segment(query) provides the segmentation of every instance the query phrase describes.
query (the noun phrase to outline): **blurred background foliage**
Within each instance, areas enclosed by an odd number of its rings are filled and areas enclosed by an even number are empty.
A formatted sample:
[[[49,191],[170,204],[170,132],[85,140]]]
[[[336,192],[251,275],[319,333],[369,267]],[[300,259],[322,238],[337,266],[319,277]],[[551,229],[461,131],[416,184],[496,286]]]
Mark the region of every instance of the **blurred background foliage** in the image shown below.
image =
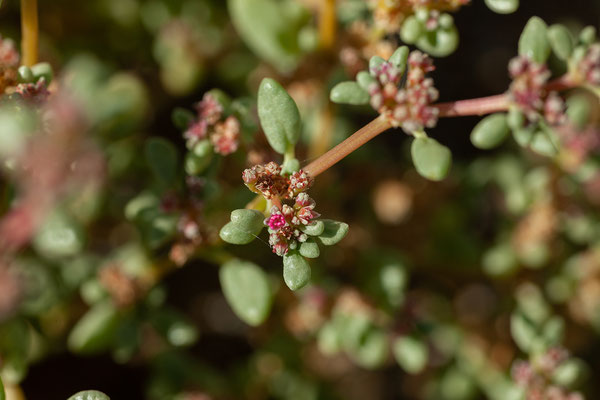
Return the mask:
[[[2,176],[0,211],[7,215],[18,193],[31,193],[47,208],[29,243],[0,268],[0,373],[10,399],[64,399],[78,391],[93,388],[119,399],[308,399],[525,399],[518,371],[539,370],[545,383],[583,392],[589,400],[600,396],[597,377],[600,370],[600,199],[597,154],[575,171],[566,171],[552,161],[508,144],[487,153],[473,148],[468,135],[479,118],[443,119],[429,134],[453,150],[454,164],[450,176],[440,184],[426,181],[411,167],[409,142],[399,129],[383,134],[319,177],[311,191],[320,213],[350,224],[348,236],[312,263],[312,284],[299,292],[290,292],[281,279],[281,263],[262,238],[251,246],[231,247],[218,242],[217,233],[234,208],[243,208],[253,197],[239,179],[243,168],[279,158],[267,145],[255,116],[254,98],[263,76],[279,80],[299,105],[304,130],[296,155],[304,165],[372,119],[368,110],[329,103],[329,88],[363,68],[370,55],[389,56],[389,48],[401,43],[398,34],[377,32],[376,39],[366,43],[352,31],[352,21],[372,18],[365,1],[337,1],[337,35],[329,45],[319,49],[319,1],[277,1],[263,9],[243,0],[59,0],[40,3],[40,59],[51,64],[70,100],[52,106],[58,123],[82,134],[41,139],[27,151],[38,155],[39,169],[60,165],[55,185],[46,186],[14,172],[8,150]],[[519,35],[529,17],[537,14],[549,24],[562,22],[575,31],[600,22],[600,3],[586,0],[559,1],[526,0],[513,15],[496,15],[478,0],[452,13],[461,43],[451,55],[435,59],[435,78],[441,102],[504,93],[509,83],[506,64],[516,54]],[[240,149],[227,157],[188,149],[183,135],[192,105],[216,87],[233,100],[226,113],[242,121]],[[22,149],[29,138],[13,111],[0,111],[0,142],[4,149]],[[0,9],[1,37],[19,40],[19,3],[6,0]],[[241,283],[229,289],[219,282],[233,256],[247,261]],[[591,96],[591,122],[598,124],[598,101]],[[232,302],[227,290],[251,294]],[[246,304],[254,304],[261,314],[247,314]],[[16,125],[22,133],[12,136],[3,132]],[[60,186],[60,196],[45,196]],[[270,296],[256,298],[260,290]]]

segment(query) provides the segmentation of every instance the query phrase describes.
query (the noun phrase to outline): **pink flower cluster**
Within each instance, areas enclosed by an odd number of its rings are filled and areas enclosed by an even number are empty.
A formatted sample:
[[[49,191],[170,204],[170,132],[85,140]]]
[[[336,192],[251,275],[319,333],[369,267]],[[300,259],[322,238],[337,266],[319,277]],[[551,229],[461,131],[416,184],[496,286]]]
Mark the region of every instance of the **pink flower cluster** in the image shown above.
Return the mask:
[[[578,69],[584,80],[594,86],[600,86],[600,42],[592,45],[588,48],[586,53],[584,57],[578,65]]]
[[[526,395],[525,400],[584,400],[583,396],[577,392],[571,392],[557,385],[552,383],[552,377],[556,370],[569,356],[568,352],[562,348],[556,347],[550,349],[530,363],[529,361],[517,360],[512,367],[512,375],[513,379],[518,385],[526,390]]]
[[[293,205],[283,204],[281,208],[274,206],[271,209],[271,215],[263,221],[268,228],[269,234],[269,243],[272,248],[274,253],[280,256],[285,255],[291,249],[296,249],[300,243],[305,242],[308,238],[307,234],[300,229],[309,224],[321,215],[314,211],[315,203],[313,199],[309,197],[307,193],[300,193],[295,199]]]
[[[406,87],[401,87],[402,76],[399,70],[388,61],[370,70],[371,75],[378,80],[369,87],[372,107],[389,120],[393,126],[401,126],[404,131],[409,134],[427,127],[430,128],[436,125],[438,117],[438,109],[430,105],[438,99],[439,93],[433,84],[433,80],[424,76],[435,69],[430,57],[418,51],[413,51],[408,58],[408,69]]]
[[[269,162],[268,164],[260,165],[244,170],[242,174],[242,178],[247,187],[252,191],[260,194],[268,200],[276,198],[281,199],[293,199],[300,193],[309,189],[313,182],[312,178],[309,177],[307,173],[302,170],[297,171],[288,176],[282,175],[282,169],[276,162]]]
[[[40,105],[46,102],[50,93],[49,93],[47,89],[45,80],[42,78],[40,78],[37,83],[24,83],[17,85],[16,89],[16,93],[20,94],[23,99],[27,102],[36,105]]]
[[[513,81],[510,86],[509,93],[511,100],[517,104],[529,121],[537,121],[539,118],[539,112],[543,109],[544,104],[543,98],[545,94],[544,86],[550,77],[550,72],[546,66],[542,64],[538,64],[523,56],[520,56],[512,59],[509,63],[509,72]]]
[[[291,249],[296,249],[298,245],[308,239],[307,234],[303,232],[302,227],[308,225],[321,215],[314,211],[315,203],[305,192],[309,189],[313,182],[309,175],[302,170],[296,171],[288,176],[282,175],[282,169],[277,163],[271,162],[264,165],[257,165],[244,171],[242,175],[243,181],[250,190],[261,195],[274,204],[270,210],[270,214],[264,221],[270,234],[269,243],[275,253],[281,256],[285,255]]]
[[[0,68],[18,68],[20,60],[20,56],[17,50],[13,41],[9,39],[3,39],[0,35]]]
[[[236,151],[239,145],[240,131],[240,125],[239,121],[235,116],[231,115],[225,118],[223,106],[219,102],[212,93],[206,93],[201,101],[196,105],[198,115],[198,119],[190,125],[183,135],[187,142],[188,147],[192,147],[203,139],[210,139],[215,152],[222,155],[227,155]]]

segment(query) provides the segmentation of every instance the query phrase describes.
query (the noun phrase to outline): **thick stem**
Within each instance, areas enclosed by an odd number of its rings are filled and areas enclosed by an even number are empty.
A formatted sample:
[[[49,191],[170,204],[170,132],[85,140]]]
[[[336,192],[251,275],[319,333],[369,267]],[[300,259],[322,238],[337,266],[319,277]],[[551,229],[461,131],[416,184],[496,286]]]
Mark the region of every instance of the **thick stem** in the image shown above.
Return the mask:
[[[451,117],[475,115],[482,115],[505,110],[508,108],[509,100],[505,94],[476,99],[464,100],[446,103],[441,103],[434,106],[439,110],[439,117]]]
[[[27,66],[31,66],[37,63],[38,51],[38,19],[37,0],[21,0],[21,19],[22,41],[22,50],[23,64]]]
[[[303,170],[313,177],[315,177],[332,166],[357,149],[373,138],[391,127],[390,122],[380,116],[369,123],[339,144],[317,159],[306,166]]]
[[[320,0],[319,19],[319,36],[321,49],[331,49],[335,43],[336,35],[336,20],[335,0]]]

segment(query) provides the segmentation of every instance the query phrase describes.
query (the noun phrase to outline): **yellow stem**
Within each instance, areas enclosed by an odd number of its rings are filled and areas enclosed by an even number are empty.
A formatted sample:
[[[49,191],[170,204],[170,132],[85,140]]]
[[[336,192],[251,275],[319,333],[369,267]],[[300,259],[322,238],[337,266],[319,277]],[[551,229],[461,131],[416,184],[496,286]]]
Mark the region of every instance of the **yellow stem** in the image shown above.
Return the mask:
[[[21,0],[21,13],[22,35],[22,50],[23,64],[27,66],[31,66],[37,63],[38,51],[38,19],[37,0]]]
[[[336,35],[336,17],[335,0],[321,0],[319,16],[319,28],[320,46],[324,49],[331,49],[335,43]]]

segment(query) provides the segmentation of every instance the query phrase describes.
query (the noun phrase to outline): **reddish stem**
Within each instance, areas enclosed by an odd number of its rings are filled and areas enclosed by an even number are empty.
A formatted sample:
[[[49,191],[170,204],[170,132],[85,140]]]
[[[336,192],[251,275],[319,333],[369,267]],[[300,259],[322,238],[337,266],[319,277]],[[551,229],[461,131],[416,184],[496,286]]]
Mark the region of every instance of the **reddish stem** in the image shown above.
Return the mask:
[[[313,177],[315,177],[335,164],[352,152],[373,138],[391,127],[389,121],[379,116],[339,144],[317,159],[306,166],[303,170]]]

